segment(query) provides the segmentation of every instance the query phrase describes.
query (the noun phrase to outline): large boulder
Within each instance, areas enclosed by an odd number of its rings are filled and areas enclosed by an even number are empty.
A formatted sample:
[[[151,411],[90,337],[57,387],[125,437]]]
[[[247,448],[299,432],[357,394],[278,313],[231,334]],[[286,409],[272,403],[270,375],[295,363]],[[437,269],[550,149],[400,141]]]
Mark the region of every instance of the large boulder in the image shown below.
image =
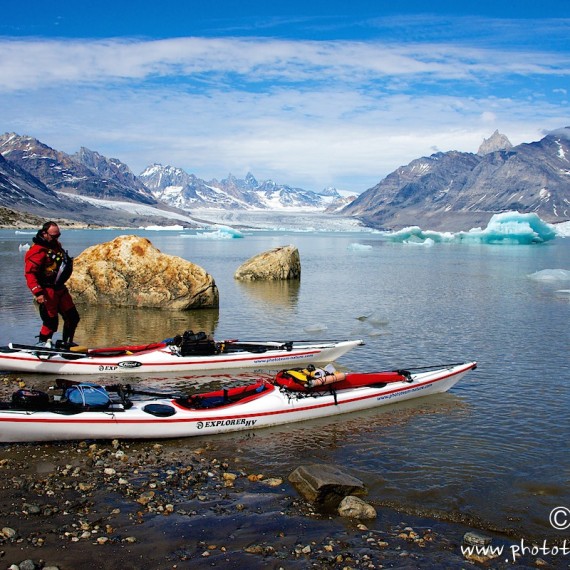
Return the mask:
[[[179,257],[164,254],[154,247],[148,239],[132,235],[125,235],[108,242],[87,248],[74,261],[73,275],[67,283],[76,303],[83,304],[112,305],[180,310],[200,308],[217,308],[219,304],[219,294],[214,279],[202,268]]]
[[[234,275],[234,279],[248,281],[275,280],[289,280],[300,279],[301,273],[301,268],[299,252],[295,246],[290,245],[288,246],[281,246],[254,256],[240,266],[236,271]]]

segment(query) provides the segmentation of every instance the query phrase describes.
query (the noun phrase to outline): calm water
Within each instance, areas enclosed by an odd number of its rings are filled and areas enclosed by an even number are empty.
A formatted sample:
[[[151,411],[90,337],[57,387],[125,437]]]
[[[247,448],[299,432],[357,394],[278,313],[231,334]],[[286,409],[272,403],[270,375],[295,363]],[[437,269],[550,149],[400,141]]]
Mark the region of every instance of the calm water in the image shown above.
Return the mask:
[[[177,232],[140,231],[162,252],[183,257],[205,268],[215,279],[220,292],[220,310],[181,313],[84,307],[77,339],[92,345],[159,340],[191,328],[215,333],[216,338],[273,340],[363,337],[367,344],[344,356],[338,365],[351,369],[374,370],[476,360],[480,365],[448,394],[354,416],[208,440],[221,454],[232,458],[238,448],[241,459],[266,473],[285,473],[308,461],[330,462],[344,466],[367,484],[371,501],[474,516],[491,526],[515,529],[520,535],[554,539],[570,538],[570,531],[555,531],[549,524],[549,512],[556,506],[570,507],[570,462],[567,451],[570,429],[568,418],[570,371],[568,355],[570,310],[569,282],[540,283],[527,276],[543,269],[570,269],[570,239],[559,238],[543,246],[505,246],[439,245],[423,247],[389,243],[373,233],[250,232],[242,239],[199,239]],[[1,346],[11,341],[33,342],[40,323],[24,283],[20,245],[34,237],[4,230],[0,231],[2,270],[0,280]],[[300,248],[303,275],[300,284],[245,284],[233,281],[234,270],[252,255],[288,243]],[[125,231],[64,231],[62,238],[71,255],[78,255],[87,246],[109,240]],[[182,386],[181,379],[133,378],[148,385]],[[28,384],[42,383],[39,377],[28,377]],[[185,439],[167,445],[191,445]]]

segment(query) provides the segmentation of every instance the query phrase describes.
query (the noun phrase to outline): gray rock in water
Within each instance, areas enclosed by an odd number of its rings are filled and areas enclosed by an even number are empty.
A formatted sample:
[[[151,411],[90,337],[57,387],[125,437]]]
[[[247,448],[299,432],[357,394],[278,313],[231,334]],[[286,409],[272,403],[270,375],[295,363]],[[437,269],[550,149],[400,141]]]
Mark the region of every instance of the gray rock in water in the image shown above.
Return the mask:
[[[339,505],[338,509],[339,515],[347,518],[364,519],[374,519],[378,516],[375,508],[358,497],[350,495],[344,498]]]
[[[298,467],[289,476],[289,480],[300,494],[307,500],[327,508],[337,508],[344,497],[351,495],[362,495],[366,493],[363,482],[334,466],[314,464]]]
[[[290,245],[288,246],[281,246],[254,256],[240,266],[233,275],[236,280],[253,281],[289,280],[300,279],[301,273],[301,268],[299,252],[295,246]]]

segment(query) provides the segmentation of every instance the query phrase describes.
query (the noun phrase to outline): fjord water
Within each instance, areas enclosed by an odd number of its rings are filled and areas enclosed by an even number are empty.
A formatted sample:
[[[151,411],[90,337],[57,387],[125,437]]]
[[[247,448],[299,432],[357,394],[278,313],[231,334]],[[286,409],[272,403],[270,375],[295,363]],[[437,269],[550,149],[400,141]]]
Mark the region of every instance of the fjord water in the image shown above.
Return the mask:
[[[516,535],[554,540],[565,537],[548,523],[551,510],[559,506],[570,508],[570,461],[568,457],[570,388],[569,344],[570,282],[532,279],[531,274],[548,269],[570,269],[570,238],[559,238],[542,245],[436,244],[430,247],[388,242],[378,233],[337,231],[245,231],[243,239],[217,239],[196,232],[139,230],[131,233],[147,237],[164,253],[176,255],[200,265],[214,276],[220,293],[220,309],[181,313],[81,306],[82,320],[77,335],[81,343],[99,346],[160,340],[188,329],[212,331],[217,339],[277,340],[363,338],[367,344],[347,354],[336,364],[341,368],[365,371],[417,367],[477,359],[479,367],[448,393],[347,417],[233,435],[166,443],[181,446],[207,444],[223,457],[235,457],[262,473],[286,475],[301,463],[324,462],[342,466],[367,484],[370,502],[475,521],[482,527],[513,530]],[[0,295],[2,322],[0,346],[11,341],[33,343],[40,322],[24,283],[21,244],[30,243],[34,234],[3,229],[0,234],[2,268]],[[244,284],[233,280],[235,269],[252,255],[288,243],[299,247],[303,272],[299,283]],[[71,255],[127,232],[115,230],[64,230],[62,240]],[[192,379],[134,377],[147,386],[197,387]],[[45,379],[30,374],[26,384],[41,386]]]

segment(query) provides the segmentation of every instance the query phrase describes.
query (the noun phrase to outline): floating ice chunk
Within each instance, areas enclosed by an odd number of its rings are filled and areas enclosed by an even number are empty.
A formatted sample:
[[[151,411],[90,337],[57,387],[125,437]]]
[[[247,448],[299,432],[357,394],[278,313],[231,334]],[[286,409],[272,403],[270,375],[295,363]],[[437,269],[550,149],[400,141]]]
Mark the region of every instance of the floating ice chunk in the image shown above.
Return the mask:
[[[308,333],[322,332],[327,330],[328,328],[327,326],[321,323],[315,323],[317,324],[306,326],[303,330]]]
[[[210,231],[200,231],[195,234],[184,234],[183,237],[199,239],[209,239],[216,240],[233,239],[242,238],[245,236],[240,231],[230,227],[226,226],[220,226]]]
[[[348,245],[347,249],[351,251],[367,251],[372,249],[372,245],[366,244],[355,243],[357,242]]]
[[[562,237],[570,237],[570,221],[561,223],[553,225],[556,232],[557,236]]]
[[[429,230],[423,230],[418,226],[411,226],[395,232],[387,234],[387,238],[391,241],[408,244],[423,245],[429,240],[429,245],[433,245],[434,243],[451,242],[455,241],[455,234],[448,232],[440,232]]]
[[[430,246],[436,243],[463,243],[523,245],[547,242],[560,235],[552,224],[547,223],[540,219],[538,215],[533,213],[506,212],[493,215],[485,229],[477,228],[457,233],[423,230],[417,226],[411,226],[395,232],[385,234],[388,240],[409,245],[425,245]]]
[[[229,226],[225,226],[221,225],[219,226],[214,226],[216,227],[216,231],[223,235],[227,234],[230,238],[243,238],[244,236],[240,231],[236,229]]]
[[[553,225],[542,221],[537,214],[533,213],[507,212],[493,215],[485,229],[475,228],[467,232],[458,233],[459,241],[465,242],[474,241],[487,244],[510,244],[523,245],[537,243],[541,243],[555,239],[557,235]]]
[[[528,275],[529,278],[538,281],[546,282],[565,281],[570,280],[570,270],[558,269],[545,269]]]
[[[28,243],[24,243],[26,244],[19,244],[18,248],[20,252],[21,251],[28,251],[30,248],[30,244]]]

